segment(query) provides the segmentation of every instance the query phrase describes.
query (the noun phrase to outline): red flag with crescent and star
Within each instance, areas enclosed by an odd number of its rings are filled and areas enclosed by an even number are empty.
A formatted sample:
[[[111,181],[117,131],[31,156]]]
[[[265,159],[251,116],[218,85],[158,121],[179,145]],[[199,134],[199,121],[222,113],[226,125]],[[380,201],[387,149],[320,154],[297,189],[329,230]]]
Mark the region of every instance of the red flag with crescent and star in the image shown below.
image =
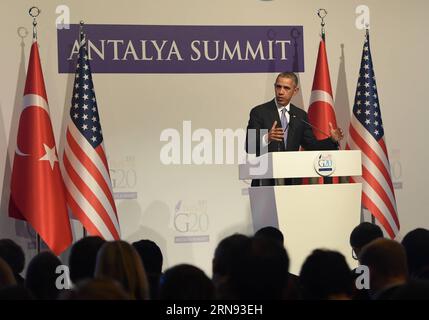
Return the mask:
[[[9,215],[14,218],[27,220],[51,250],[57,255],[64,251],[72,242],[72,234],[67,209],[63,184],[52,126],[50,118],[48,102],[40,60],[37,41],[33,41],[29,62],[23,100],[23,106],[20,117],[17,140],[17,145],[14,159],[11,183],[11,192],[9,204]]]
[[[308,112],[308,119],[310,123],[320,130],[312,129],[316,139],[321,140],[329,138],[330,128],[329,123],[331,123],[334,128],[337,128],[336,116],[335,114],[332,90],[329,69],[328,60],[326,51],[325,36],[324,32],[322,32],[322,37],[320,41],[317,58],[309,107]],[[335,176],[332,181],[338,184],[339,179]],[[319,177],[319,183],[324,183],[324,179]]]

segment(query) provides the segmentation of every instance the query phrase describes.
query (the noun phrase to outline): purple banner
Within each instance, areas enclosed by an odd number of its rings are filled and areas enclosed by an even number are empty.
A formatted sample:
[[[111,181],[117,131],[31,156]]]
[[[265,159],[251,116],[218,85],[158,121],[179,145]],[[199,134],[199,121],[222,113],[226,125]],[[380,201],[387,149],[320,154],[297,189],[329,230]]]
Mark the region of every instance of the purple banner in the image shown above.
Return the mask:
[[[84,30],[87,35],[92,73],[239,73],[282,72],[287,71],[304,72],[303,26],[167,26],[145,25],[85,25]],[[58,53],[59,73],[74,73],[79,44],[78,39],[79,25],[70,25],[70,29],[59,29],[57,34],[58,40]]]

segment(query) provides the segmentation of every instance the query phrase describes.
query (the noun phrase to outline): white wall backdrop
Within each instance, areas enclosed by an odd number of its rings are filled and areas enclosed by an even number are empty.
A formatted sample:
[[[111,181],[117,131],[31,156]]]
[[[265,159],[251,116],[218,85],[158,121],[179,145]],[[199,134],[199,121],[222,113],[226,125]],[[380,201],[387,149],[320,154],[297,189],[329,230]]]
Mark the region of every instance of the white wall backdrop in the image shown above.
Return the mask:
[[[71,98],[73,75],[59,74],[57,65],[56,6],[69,5],[72,24],[81,20],[93,24],[220,25],[304,25],[305,72],[300,74],[302,94],[296,100],[307,110],[319,42],[320,22],[315,13],[318,8],[327,8],[328,14],[326,19],[327,49],[338,119],[345,119],[350,113],[354,97],[364,35],[355,25],[357,5],[365,4],[370,8],[371,46],[387,143],[392,165],[402,235],[417,227],[429,227],[428,210],[427,133],[429,114],[427,103],[429,64],[427,58],[429,48],[426,16],[429,4],[426,0],[360,1],[217,0],[173,0],[71,1],[43,0],[36,4],[43,10],[39,18],[38,39],[56,141],[62,151],[65,128],[64,122]],[[160,160],[160,152],[165,142],[160,141],[161,132],[168,127],[182,132],[183,120],[192,121],[192,129],[207,128],[213,133],[215,129],[245,128],[250,108],[272,98],[275,74],[254,74],[94,74],[93,78],[115,192],[125,192],[134,199],[117,199],[117,204],[123,239],[133,241],[143,238],[152,239],[159,244],[165,257],[164,268],[183,262],[195,264],[210,274],[212,254],[220,239],[235,232],[250,234],[252,230],[246,184],[238,180],[237,165],[163,165]],[[16,141],[17,126],[31,41],[31,18],[26,14],[35,1],[7,1],[0,1],[2,16],[0,23],[1,54],[0,65],[0,187],[1,195],[0,238],[11,237],[23,246],[29,259],[35,254],[33,237],[27,224],[8,218],[9,181]],[[22,39],[18,34],[19,27],[25,27],[30,33]],[[81,237],[81,229],[76,222],[75,237]],[[348,238],[351,229],[337,236]],[[288,248],[292,261],[294,248]],[[190,240],[203,242],[177,243]]]

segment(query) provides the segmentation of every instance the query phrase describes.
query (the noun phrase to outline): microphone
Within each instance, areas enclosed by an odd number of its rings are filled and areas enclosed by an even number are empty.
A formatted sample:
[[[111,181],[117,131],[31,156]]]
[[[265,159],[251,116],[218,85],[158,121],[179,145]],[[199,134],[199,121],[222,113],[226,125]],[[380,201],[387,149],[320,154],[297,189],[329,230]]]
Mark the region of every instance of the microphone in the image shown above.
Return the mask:
[[[330,137],[332,136],[321,129],[302,119],[297,117],[296,115],[291,112],[287,110],[285,111],[288,112],[291,118],[297,119],[315,129],[328,137]]]
[[[297,119],[304,123],[308,125],[312,128],[327,136],[329,138],[331,138],[331,135],[327,133],[323,130],[318,127],[313,125],[305,120],[298,117],[290,111],[286,110],[290,116],[292,118]],[[339,142],[337,141],[333,141],[337,146],[338,148],[339,146]]]

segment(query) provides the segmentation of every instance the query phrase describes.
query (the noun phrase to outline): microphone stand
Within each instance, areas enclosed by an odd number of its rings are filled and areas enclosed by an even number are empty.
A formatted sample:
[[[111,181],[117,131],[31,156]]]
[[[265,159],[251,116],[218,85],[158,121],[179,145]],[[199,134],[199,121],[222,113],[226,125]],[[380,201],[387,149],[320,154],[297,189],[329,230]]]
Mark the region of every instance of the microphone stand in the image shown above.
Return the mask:
[[[314,129],[325,135],[329,138],[331,137],[331,135],[326,133],[326,132],[308,122],[303,119],[299,118],[294,114],[293,114],[289,111],[286,110],[286,112],[288,112],[291,118],[297,119],[301,121],[309,126]],[[323,177],[323,180],[324,184],[332,184],[333,182],[333,178],[331,177]],[[338,150],[340,148],[339,143],[338,141],[335,141],[335,144],[337,147]]]
[[[285,111],[289,113],[291,117],[299,120],[308,125],[312,128],[318,131],[323,134],[329,138],[332,136],[321,129],[304,120],[304,119],[299,118],[294,114],[293,114],[289,111]],[[336,145],[339,150],[340,147],[339,142],[337,141],[333,141]]]

